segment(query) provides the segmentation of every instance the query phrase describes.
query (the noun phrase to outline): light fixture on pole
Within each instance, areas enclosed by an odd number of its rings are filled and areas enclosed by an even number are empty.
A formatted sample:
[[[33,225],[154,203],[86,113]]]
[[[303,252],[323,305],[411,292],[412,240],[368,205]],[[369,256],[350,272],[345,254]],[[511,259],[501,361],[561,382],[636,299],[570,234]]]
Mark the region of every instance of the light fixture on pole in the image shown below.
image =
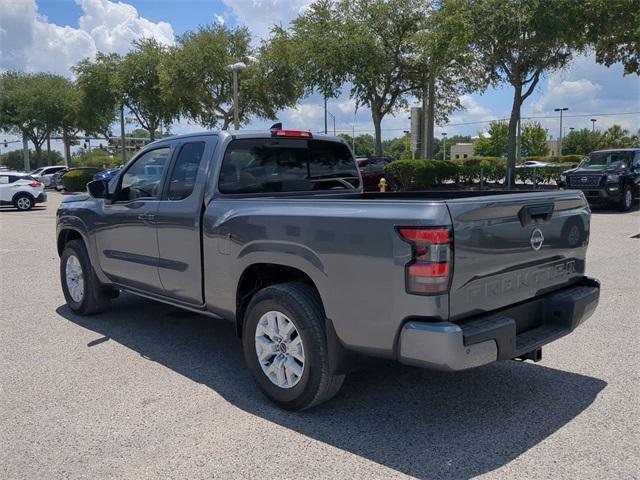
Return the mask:
[[[446,155],[446,141],[447,133],[443,132],[441,134],[443,138],[443,161],[447,159],[445,157]]]
[[[595,124],[597,120],[598,119],[593,118],[589,120],[592,122],[592,133],[595,133]]]
[[[238,84],[238,72],[246,68],[246,64],[242,62],[239,62],[226,66],[231,69],[233,74],[233,101],[234,123],[234,129],[237,130],[239,129],[239,123]]]
[[[554,111],[556,112],[560,112],[560,130],[559,139],[558,152],[558,156],[562,156],[562,138],[563,134],[562,125],[563,111],[567,111],[568,110],[567,106],[562,108],[555,108]]]

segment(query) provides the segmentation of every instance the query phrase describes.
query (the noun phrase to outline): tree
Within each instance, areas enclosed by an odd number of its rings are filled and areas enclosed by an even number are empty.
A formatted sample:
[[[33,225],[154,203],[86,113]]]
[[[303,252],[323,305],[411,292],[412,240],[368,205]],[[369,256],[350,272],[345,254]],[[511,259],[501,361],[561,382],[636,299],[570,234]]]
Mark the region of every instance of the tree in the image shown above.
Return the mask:
[[[566,155],[571,154],[585,155],[598,149],[602,141],[602,134],[598,131],[593,131],[585,127],[584,129],[571,131],[567,136],[563,138],[562,147],[562,153]]]
[[[470,39],[464,16],[453,9],[446,9],[436,3],[436,8],[430,9],[429,14],[417,34],[417,55],[414,63],[415,87],[412,93],[423,100],[423,135],[424,141],[421,156],[425,158],[438,158],[439,140],[434,138],[434,125],[446,123],[451,112],[462,107],[460,100],[462,94],[480,89],[486,85],[486,78],[473,53],[468,47]]]
[[[121,68],[122,58],[116,54],[106,54],[98,53],[95,60],[85,59],[72,68],[77,77],[76,83],[80,93],[80,110],[79,115],[83,120],[86,134],[103,136],[107,141],[111,135],[110,129],[118,109],[123,103],[122,83],[119,74]]]
[[[345,140],[353,149],[355,155],[360,156],[368,156],[373,155],[375,147],[375,142],[374,137],[369,134],[363,134],[355,136],[355,143],[353,137],[347,134],[342,133],[338,135]]]
[[[356,108],[363,106],[370,108],[375,131],[375,154],[382,155],[381,122],[386,115],[390,115],[407,106],[407,95],[413,87],[411,80],[412,71],[410,66],[416,52],[415,36],[428,12],[424,3],[407,0],[321,0],[312,5],[299,17],[292,22],[295,41],[314,46],[306,50],[309,56],[302,62],[319,63],[324,73],[313,67],[312,72],[321,73],[318,77],[311,76],[311,81],[325,93],[331,93],[334,86],[349,82],[351,86],[350,97],[355,100]],[[332,43],[322,44],[329,37],[333,37]],[[333,44],[338,48],[330,49]]]
[[[384,155],[390,156],[395,160],[407,160],[413,158],[413,153],[411,149],[411,135],[405,132],[404,136],[383,141],[382,147]]]
[[[42,146],[52,131],[57,127],[56,120],[60,106],[60,89],[64,84],[64,78],[48,74],[29,74],[14,72],[5,72],[0,77],[0,128],[6,132],[24,136],[33,144],[38,158],[42,158]]]
[[[623,63],[625,74],[633,74],[640,75],[640,5],[637,0],[586,0],[583,5],[584,11],[590,24],[587,30],[589,38],[595,46],[596,61],[608,67],[618,62]]]
[[[624,148],[633,146],[634,141],[629,135],[629,131],[618,125],[612,125],[602,136],[600,144],[600,148]]]
[[[516,132],[522,104],[534,91],[543,73],[560,69],[568,65],[576,51],[582,51],[586,44],[583,31],[587,29],[586,20],[576,24],[576,19],[584,19],[582,2],[571,0],[443,0],[443,7],[465,17],[470,34],[470,45],[476,58],[482,64],[492,84],[507,83],[513,87],[514,95],[508,130],[507,165],[510,172],[515,168],[516,154]],[[509,177],[513,182],[513,173]]]
[[[533,122],[523,124],[521,134],[521,152],[527,156],[546,156],[549,152],[549,148],[547,144],[548,132],[539,122]]]
[[[279,109],[293,106],[302,93],[293,68],[291,58],[292,45],[285,31],[277,28],[269,41],[264,41],[258,49],[251,47],[251,35],[246,27],[231,28],[217,24],[212,26],[201,27],[196,31],[189,31],[178,38],[178,46],[171,50],[167,60],[162,79],[165,86],[165,93],[177,99],[184,115],[211,129],[221,123],[223,129],[227,129],[233,120],[234,114],[232,73],[228,66],[241,61],[247,65],[239,74],[239,107],[238,114],[240,123],[246,123],[252,116],[274,120]]]
[[[141,127],[148,131],[151,141],[155,140],[155,135],[161,124],[169,125],[179,115],[179,105],[175,95],[167,94],[161,83],[161,73],[167,59],[167,48],[154,39],[142,39],[133,42],[134,49],[126,54],[119,67],[119,83],[123,96],[124,104],[133,113]]]
[[[485,136],[481,131],[479,134],[479,138],[474,144],[474,153],[479,156],[500,157],[505,156],[508,145],[509,127],[507,123],[502,121],[492,121],[487,132],[489,136]]]
[[[18,150],[12,150],[0,155],[0,164],[6,167],[10,170],[22,171],[24,168],[22,148]],[[46,165],[51,165],[62,164],[63,160],[62,155],[57,151],[53,149],[50,153],[50,162],[46,162],[42,155],[30,149],[29,153],[30,157],[36,161],[31,164],[31,169]]]

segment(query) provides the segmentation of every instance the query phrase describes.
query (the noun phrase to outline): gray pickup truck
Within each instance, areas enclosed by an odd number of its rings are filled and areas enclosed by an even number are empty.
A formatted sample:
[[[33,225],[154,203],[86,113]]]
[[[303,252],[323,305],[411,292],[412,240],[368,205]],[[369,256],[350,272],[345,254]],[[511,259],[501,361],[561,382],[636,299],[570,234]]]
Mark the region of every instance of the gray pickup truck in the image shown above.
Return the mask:
[[[81,316],[101,311],[121,290],[235,323],[248,364],[260,389],[275,403],[289,410],[307,409],[333,397],[361,355],[393,359],[409,365],[452,371],[481,366],[498,360],[521,359],[539,360],[542,346],[571,332],[594,312],[599,298],[599,281],[585,276],[585,257],[589,236],[590,210],[581,191],[525,192],[448,191],[432,192],[363,193],[358,167],[348,146],[338,138],[290,130],[273,130],[265,133],[215,132],[166,138],[146,146],[112,181],[97,180],[88,184],[88,194],[66,197],[57,212],[57,240],[62,288],[69,308]]]

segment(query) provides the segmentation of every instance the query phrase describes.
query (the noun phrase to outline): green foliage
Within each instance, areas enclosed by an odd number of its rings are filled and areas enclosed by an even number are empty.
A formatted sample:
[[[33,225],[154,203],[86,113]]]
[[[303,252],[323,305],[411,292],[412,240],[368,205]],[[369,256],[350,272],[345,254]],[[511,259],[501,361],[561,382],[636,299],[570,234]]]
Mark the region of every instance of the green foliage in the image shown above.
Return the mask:
[[[178,96],[164,92],[161,80],[163,70],[166,66],[168,55],[168,49],[153,39],[136,40],[133,44],[134,49],[130,51],[118,65],[118,84],[122,92],[125,105],[135,116],[140,126],[149,132],[151,141],[155,139],[155,134],[161,123],[170,124],[179,114]]]
[[[78,115],[84,134],[110,136],[110,127],[123,100],[122,83],[119,76],[121,59],[117,54],[107,54],[98,53],[95,60],[84,59],[72,69],[77,76],[76,84],[79,90],[80,101]]]
[[[520,168],[516,169],[516,179],[524,183],[539,183],[537,184],[549,183],[553,180],[557,179],[561,173],[573,167],[573,163],[559,163],[552,166],[537,168]]]
[[[523,155],[530,156],[545,156],[550,152],[547,144],[548,132],[539,122],[532,122],[530,123],[523,124],[521,131],[521,151]]]
[[[411,149],[411,138],[409,134],[406,134],[402,137],[396,138],[383,141],[382,144],[383,154],[397,160],[410,160],[413,156]]]
[[[407,96],[412,88],[414,75],[413,62],[416,56],[415,33],[420,30],[428,13],[426,4],[409,0],[319,0],[306,9],[304,13],[292,22],[292,26],[295,42],[301,45],[304,53],[298,55],[302,65],[303,78],[327,96],[332,96],[343,83],[348,82],[351,86],[350,97],[356,101],[356,107],[365,106],[371,109],[375,132],[375,154],[382,154],[381,121],[387,115],[392,115],[407,105]]]
[[[608,67],[619,62],[623,63],[625,74],[633,74],[640,75],[640,5],[637,0],[586,0],[581,2],[590,27],[587,31],[588,37],[595,45],[596,61]]]
[[[72,156],[71,164],[75,166],[94,167],[102,169],[109,169],[118,166],[122,163],[122,159],[121,155],[111,155],[105,151],[96,149],[91,152],[83,151],[80,155]]]
[[[481,132],[479,135],[479,139],[474,144],[474,153],[479,156],[497,157],[504,156],[507,150],[508,136],[508,132],[509,128],[507,123],[502,121],[492,121],[488,130],[490,138],[486,138]]]
[[[58,151],[52,150],[50,154],[51,161],[49,162],[47,158],[47,152],[43,151],[39,153],[29,149],[30,165],[32,169],[48,165],[55,165],[64,163],[62,156]],[[0,155],[0,164],[6,167],[10,170],[22,171],[24,169],[23,154],[22,148],[17,150],[13,150]]]
[[[94,171],[80,170],[72,170],[62,176],[62,180],[65,190],[69,192],[81,192],[86,190],[86,184],[93,180]]]
[[[590,129],[584,128],[585,129],[571,131],[568,135],[563,138],[562,145],[563,154],[570,154],[585,155],[600,148],[602,141],[602,134],[598,131],[595,132]]]
[[[385,170],[385,174],[388,178],[386,179],[396,183],[401,189],[406,191],[411,189],[417,182],[418,171],[419,165],[425,160],[397,160],[386,165]]]
[[[507,154],[510,167],[514,167],[516,158],[516,130],[522,104],[532,94],[542,75],[565,67],[569,64],[575,52],[584,50],[588,41],[583,37],[589,26],[582,14],[584,8],[581,3],[574,0],[442,0],[442,7],[452,15],[457,15],[466,19],[471,49],[492,84],[507,83],[513,87],[514,94],[509,127]]]
[[[363,134],[355,136],[355,142],[354,155],[359,156],[369,156],[373,155],[375,146],[375,141],[373,137],[369,134]],[[347,134],[342,133],[338,135],[338,136],[344,139],[349,145],[353,147],[353,137]]]
[[[607,148],[622,148],[636,146],[638,141],[629,135],[629,131],[618,125],[612,125],[602,136],[600,144],[600,148],[604,149]]]

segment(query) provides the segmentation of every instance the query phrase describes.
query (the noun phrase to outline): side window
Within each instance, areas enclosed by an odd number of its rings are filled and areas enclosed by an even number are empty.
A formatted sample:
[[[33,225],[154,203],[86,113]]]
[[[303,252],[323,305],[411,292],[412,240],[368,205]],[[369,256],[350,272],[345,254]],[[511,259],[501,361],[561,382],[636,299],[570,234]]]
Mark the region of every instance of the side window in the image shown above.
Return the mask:
[[[190,196],[193,191],[196,179],[205,147],[205,142],[185,143],[180,150],[172,170],[169,184],[168,197],[169,200],[183,200]]]
[[[0,184],[8,184],[9,182],[9,177],[7,176],[0,176]]]
[[[140,198],[159,198],[162,186],[161,183],[165,167],[168,161],[170,153],[170,147],[163,147],[145,153],[137,159],[126,171],[123,176],[117,199],[119,201],[128,201]]]

